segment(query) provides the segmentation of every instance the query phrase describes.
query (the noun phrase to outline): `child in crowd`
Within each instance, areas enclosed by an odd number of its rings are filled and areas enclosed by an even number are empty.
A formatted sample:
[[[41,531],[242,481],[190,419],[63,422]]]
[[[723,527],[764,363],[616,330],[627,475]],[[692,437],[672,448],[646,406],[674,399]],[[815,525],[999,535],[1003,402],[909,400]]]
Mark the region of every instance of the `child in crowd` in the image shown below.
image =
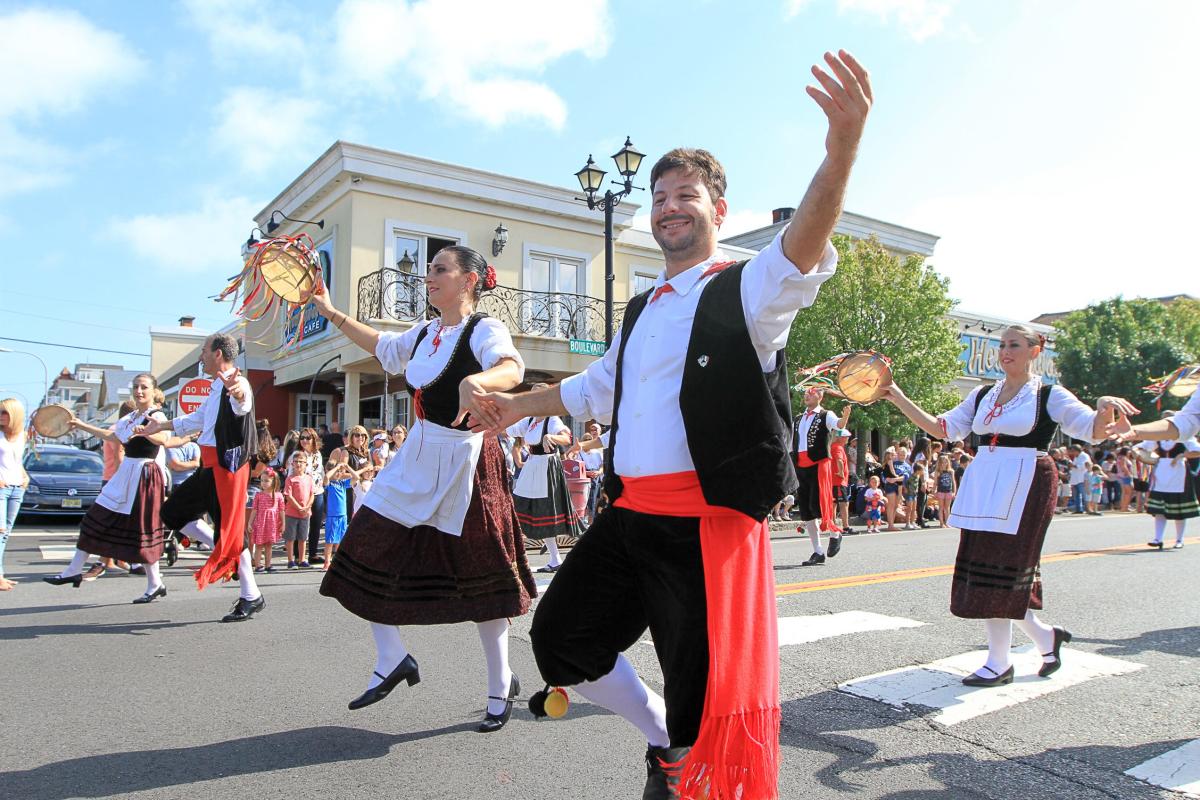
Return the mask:
[[[904,479],[904,496],[906,515],[905,529],[917,529],[920,521],[917,512],[917,499],[925,478],[924,462],[918,462],[913,465],[910,473]]]
[[[791,510],[795,501],[794,495],[790,494],[782,499],[773,509],[771,516],[771,521],[787,521],[791,519]]]
[[[1087,487],[1088,491],[1087,500],[1087,513],[1091,515],[1101,515],[1099,508],[1103,497],[1105,477],[1103,468],[1099,465],[1093,463],[1091,470],[1087,477]]]
[[[864,492],[864,514],[866,521],[866,529],[868,533],[880,532],[881,509],[884,503],[884,494],[880,488],[880,480],[878,475],[872,475],[868,480],[868,487]]]
[[[308,570],[312,566],[303,559],[305,548],[309,533],[311,512],[314,501],[314,487],[312,479],[308,473],[308,461],[306,453],[300,449],[293,453],[291,460],[291,473],[286,482],[283,493],[285,500],[285,519],[284,536],[285,552],[288,559],[288,569],[302,568]]]
[[[952,503],[957,490],[957,478],[949,457],[941,456],[937,463],[936,485],[935,487],[938,504],[939,522],[941,527],[947,526]]]
[[[260,490],[256,493],[250,513],[251,541],[253,548],[253,556],[254,572],[274,572],[271,565],[273,545],[282,540],[284,521],[284,498],[280,490],[279,475],[272,468],[268,468],[259,475]]]
[[[347,497],[355,474],[349,466],[347,449],[337,448],[330,454],[325,479],[326,488],[325,525],[325,558],[323,569],[328,572],[334,555],[339,547],[348,525]]]

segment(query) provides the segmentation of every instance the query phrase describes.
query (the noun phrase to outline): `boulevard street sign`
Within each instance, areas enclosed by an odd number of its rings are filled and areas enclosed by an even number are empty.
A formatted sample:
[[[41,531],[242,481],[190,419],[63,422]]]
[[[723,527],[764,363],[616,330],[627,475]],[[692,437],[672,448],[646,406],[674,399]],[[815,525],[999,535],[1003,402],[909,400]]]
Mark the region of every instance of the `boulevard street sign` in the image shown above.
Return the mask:
[[[569,353],[593,356],[603,356],[606,351],[606,346],[604,342],[600,341],[576,339],[569,339]]]

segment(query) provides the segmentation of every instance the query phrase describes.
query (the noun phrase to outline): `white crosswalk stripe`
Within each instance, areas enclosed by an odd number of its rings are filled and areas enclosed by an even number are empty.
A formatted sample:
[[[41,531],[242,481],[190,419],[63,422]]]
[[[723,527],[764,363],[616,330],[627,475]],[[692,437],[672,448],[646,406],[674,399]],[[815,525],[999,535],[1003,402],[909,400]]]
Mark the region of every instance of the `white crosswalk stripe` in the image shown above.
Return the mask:
[[[1181,793],[1187,797],[1200,798],[1200,738],[1165,753],[1128,770],[1125,774],[1162,788]]]
[[[779,646],[800,645],[849,634],[920,627],[926,624],[915,620],[862,611],[847,611],[831,614],[808,616],[779,617]]]
[[[961,679],[975,671],[986,658],[986,651],[973,651],[919,666],[897,669],[853,680],[839,685],[839,691],[896,706],[918,706],[939,709],[930,719],[943,725],[949,726],[1094,679],[1124,674],[1141,669],[1143,665],[1076,650],[1063,649],[1063,667],[1049,679],[1036,676],[1043,659],[1031,645],[1012,652],[1017,677],[1011,685],[992,687],[969,687],[962,685]]]

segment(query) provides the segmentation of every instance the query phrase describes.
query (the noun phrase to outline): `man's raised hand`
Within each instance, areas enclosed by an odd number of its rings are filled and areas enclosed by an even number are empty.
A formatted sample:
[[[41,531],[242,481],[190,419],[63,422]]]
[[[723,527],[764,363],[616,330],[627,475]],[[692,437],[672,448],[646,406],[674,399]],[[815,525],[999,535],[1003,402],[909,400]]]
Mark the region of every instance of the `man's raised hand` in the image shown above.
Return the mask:
[[[830,122],[826,140],[827,153],[832,158],[850,163],[854,160],[873,101],[873,95],[868,72],[851,54],[844,50],[839,50],[837,56],[825,52],[824,59],[833,74],[827,72],[817,65],[812,66],[812,73],[824,90],[810,85],[805,89],[823,110]]]

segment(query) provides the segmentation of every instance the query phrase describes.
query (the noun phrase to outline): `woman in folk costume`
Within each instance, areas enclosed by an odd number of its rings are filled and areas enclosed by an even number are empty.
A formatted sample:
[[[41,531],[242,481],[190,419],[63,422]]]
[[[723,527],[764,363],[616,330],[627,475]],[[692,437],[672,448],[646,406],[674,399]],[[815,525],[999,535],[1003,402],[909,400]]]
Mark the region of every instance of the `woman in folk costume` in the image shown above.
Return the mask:
[[[569,428],[556,416],[526,418],[507,429],[508,434],[514,438],[512,453],[520,472],[512,488],[516,511],[526,539],[543,540],[549,555],[549,564],[538,569],[538,573],[554,573],[562,563],[556,539],[559,536],[578,537],[582,530],[571,500],[558,447],[571,446],[573,438]],[[528,449],[529,456],[520,462],[522,444]],[[532,385],[531,390],[547,389],[546,383]]]
[[[149,436],[135,435],[134,430],[150,419],[165,422],[166,418],[154,402],[157,381],[151,374],[140,374],[134,378],[130,390],[135,409],[120,419],[111,431],[72,418],[71,428],[88,432],[102,440],[120,442],[125,455],[117,471],[104,487],[82,521],[75,554],[70,564],[59,575],[43,578],[46,582],[57,585],[71,584],[78,588],[83,579],[82,570],[89,553],[104,557],[143,565],[147,578],[147,590],[134,603],[148,603],[167,594],[161,576],[158,562],[163,553],[166,532],[159,513],[165,497],[166,474],[165,445],[170,435],[163,431]]]
[[[483,392],[512,389],[522,381],[524,364],[504,324],[474,311],[482,290],[495,287],[495,271],[477,252],[462,246],[449,246],[436,253],[425,279],[429,301],[441,315],[402,334],[380,333],[336,310],[323,291],[314,297],[317,309],[357,345],[375,354],[389,374],[402,372],[413,396],[417,419],[407,443],[377,477],[359,512],[353,518],[320,592],[339,601],[349,612],[370,621],[378,656],[365,692],[349,704],[354,710],[384,699],[402,680],[413,686],[420,680],[417,662],[407,649],[398,626],[475,622],[488,665],[487,711],[478,731],[498,731],[507,721],[520,686],[508,663],[508,618],[526,613],[537,588],[525,557],[520,527],[507,486],[506,461],[495,438],[466,430]]]
[[[1035,643],[1044,660],[1038,674],[1046,678],[1061,667],[1061,645],[1072,637],[1065,628],[1048,626],[1033,612],[1044,608],[1039,562],[1045,536],[1057,502],[1057,469],[1046,451],[1058,426],[1071,438],[1094,441],[1106,438],[1106,424],[1115,408],[1126,413],[1133,407],[1121,398],[1101,397],[1094,411],[1061,386],[1046,383],[1031,371],[1031,364],[1044,348],[1046,338],[1023,325],[1013,325],[1004,331],[999,344],[1000,362],[1006,376],[991,387],[976,387],[959,406],[937,418],[918,407],[894,383],[885,396],[914,423],[930,435],[948,440],[965,439],[972,431],[982,437],[978,454],[964,473],[949,519],[949,525],[962,529],[951,594],[951,611],[955,616],[987,620],[988,654],[985,665],[962,681],[968,686],[994,686],[1011,683],[1015,675],[1010,656],[1013,621]]]

